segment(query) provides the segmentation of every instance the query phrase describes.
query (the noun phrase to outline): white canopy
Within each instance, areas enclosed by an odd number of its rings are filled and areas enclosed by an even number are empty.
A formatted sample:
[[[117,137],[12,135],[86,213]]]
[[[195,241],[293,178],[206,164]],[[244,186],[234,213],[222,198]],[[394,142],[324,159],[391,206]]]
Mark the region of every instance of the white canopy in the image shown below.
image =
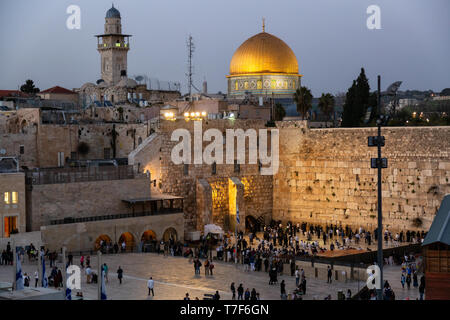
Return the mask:
[[[204,234],[207,235],[208,233],[217,234],[224,234],[224,232],[221,227],[214,224],[208,224],[204,226]]]

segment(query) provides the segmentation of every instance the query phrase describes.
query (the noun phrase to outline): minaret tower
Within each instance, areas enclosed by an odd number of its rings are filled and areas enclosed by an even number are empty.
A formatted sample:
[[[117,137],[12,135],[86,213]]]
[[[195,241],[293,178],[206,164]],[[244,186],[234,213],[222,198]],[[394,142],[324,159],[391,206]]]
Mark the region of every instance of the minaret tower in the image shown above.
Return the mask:
[[[129,39],[131,35],[122,34],[122,29],[120,12],[112,4],[112,8],[107,11],[105,19],[104,34],[100,35],[96,35],[98,42],[98,50],[101,56],[101,78],[110,85],[116,85],[120,80],[122,75],[126,75],[127,69],[127,54],[130,48],[129,45]]]

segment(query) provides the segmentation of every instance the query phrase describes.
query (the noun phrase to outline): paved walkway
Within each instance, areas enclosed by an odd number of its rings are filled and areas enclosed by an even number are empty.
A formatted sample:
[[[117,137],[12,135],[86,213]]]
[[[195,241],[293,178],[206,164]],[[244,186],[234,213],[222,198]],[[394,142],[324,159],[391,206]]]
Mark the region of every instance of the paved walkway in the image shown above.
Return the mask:
[[[188,291],[192,299],[198,296],[201,300],[204,294],[214,294],[218,289],[222,299],[231,299],[231,294],[229,289],[231,282],[235,282],[236,288],[241,282],[246,290],[247,286],[251,291],[254,287],[260,294],[261,300],[280,300],[280,285],[268,285],[268,274],[264,272],[245,272],[242,265],[235,265],[231,263],[215,262],[214,275],[205,277],[203,267],[201,269],[201,275],[194,275],[193,265],[187,258],[179,257],[167,257],[153,253],[129,253],[113,255],[103,255],[101,260],[109,265],[109,281],[106,285],[108,299],[116,300],[121,299],[153,299],[157,300],[170,299],[182,299]],[[337,291],[351,289],[352,293],[356,293],[365,283],[353,281],[347,283],[335,282],[328,284],[323,280],[307,278],[307,289],[304,299],[324,299],[328,294],[332,294],[332,299],[337,299]],[[86,284],[86,278],[83,272],[82,283],[82,291],[85,298],[90,299],[97,299],[97,284]],[[0,281],[10,281],[13,274],[12,266],[0,266]],[[291,292],[295,287],[295,278],[288,275],[278,276],[278,281],[285,280],[287,293]],[[147,281],[151,275],[155,282],[155,297],[148,297]],[[23,263],[23,273],[27,272],[31,276],[33,284],[33,275],[36,268],[36,264]],[[124,281],[120,286],[116,272],[119,265],[124,269]],[[91,265],[93,270],[97,270],[97,256],[91,256]],[[75,264],[79,263],[79,257],[74,257]]]

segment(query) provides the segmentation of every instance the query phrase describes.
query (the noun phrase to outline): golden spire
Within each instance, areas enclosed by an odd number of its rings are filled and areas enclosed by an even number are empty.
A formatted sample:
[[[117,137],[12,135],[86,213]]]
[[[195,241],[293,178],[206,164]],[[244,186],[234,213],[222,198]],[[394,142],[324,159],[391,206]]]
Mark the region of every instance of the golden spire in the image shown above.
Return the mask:
[[[262,25],[263,28],[263,32],[265,32],[265,19],[263,16],[262,21],[263,24]]]

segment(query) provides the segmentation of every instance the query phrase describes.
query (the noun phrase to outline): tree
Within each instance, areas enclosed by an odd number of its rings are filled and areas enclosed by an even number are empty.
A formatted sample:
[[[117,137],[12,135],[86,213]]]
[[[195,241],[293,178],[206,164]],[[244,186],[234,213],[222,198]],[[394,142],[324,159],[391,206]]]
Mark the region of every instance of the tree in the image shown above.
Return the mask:
[[[440,96],[450,96],[450,88],[446,88],[444,89],[440,92]]]
[[[274,121],[282,121],[286,114],[286,112],[282,105],[280,103],[276,103],[275,105],[274,116]]]
[[[40,89],[35,87],[34,82],[33,80],[29,79],[27,80],[26,80],[25,84],[20,87],[20,91],[24,92],[25,93],[33,94],[33,95],[41,91],[40,90]]]
[[[322,93],[322,95],[319,99],[319,103],[318,106],[322,113],[326,116],[327,122],[331,119],[331,116],[334,110],[335,102],[334,96],[329,93],[325,93],[327,94]]]
[[[361,68],[360,74],[356,80],[354,80],[352,85],[349,89],[346,95],[346,100],[343,107],[344,108],[343,113],[342,126],[347,127],[357,127],[361,125],[365,114],[369,105],[370,89],[369,83],[367,78],[365,74],[364,68]]]
[[[302,87],[298,89],[297,89],[294,95],[293,99],[297,106],[297,112],[302,115],[302,120],[304,120],[306,115],[311,108],[312,106],[312,95],[310,90],[306,87]]]

